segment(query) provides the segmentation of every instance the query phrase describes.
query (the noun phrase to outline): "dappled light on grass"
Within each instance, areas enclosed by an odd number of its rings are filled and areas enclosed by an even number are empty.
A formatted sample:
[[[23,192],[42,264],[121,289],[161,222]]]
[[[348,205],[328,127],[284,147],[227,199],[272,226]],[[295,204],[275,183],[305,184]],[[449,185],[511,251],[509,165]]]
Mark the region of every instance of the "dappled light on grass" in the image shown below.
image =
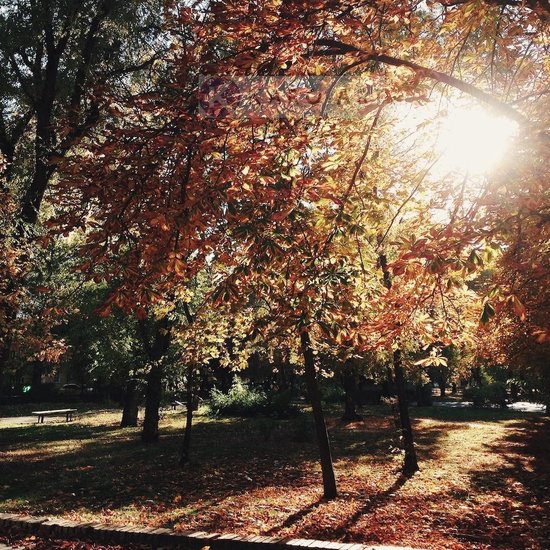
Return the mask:
[[[43,460],[45,456],[52,456],[50,455],[60,456],[66,454],[72,454],[82,449],[84,443],[81,441],[58,441],[56,442],[50,442],[38,443],[32,446],[26,448],[14,450],[8,450],[3,453],[2,458],[8,460],[13,459],[29,461],[39,461]]]
[[[1,449],[3,510],[60,516],[70,519],[248,534],[261,534],[416,546],[431,549],[543,548],[545,513],[543,505],[547,485],[549,424],[545,419],[516,413],[448,409],[443,419],[438,408],[416,410],[422,417],[415,420],[421,471],[405,482],[399,475],[401,457],[397,450],[397,435],[390,412],[381,406],[364,410],[365,421],[344,426],[335,414],[329,415],[329,429],[334,442],[334,459],[341,494],[332,502],[323,501],[315,444],[307,420],[274,421],[266,433],[266,419],[215,419],[198,415],[191,464],[181,469],[175,464],[185,415],[169,411],[162,422],[162,439],[158,446],[143,447],[138,439],[139,429],[118,429],[119,412],[100,412],[84,421],[46,428],[31,426],[6,431]],[[29,457],[28,452],[38,443],[40,456]],[[67,445],[66,452],[58,453],[62,445]]]

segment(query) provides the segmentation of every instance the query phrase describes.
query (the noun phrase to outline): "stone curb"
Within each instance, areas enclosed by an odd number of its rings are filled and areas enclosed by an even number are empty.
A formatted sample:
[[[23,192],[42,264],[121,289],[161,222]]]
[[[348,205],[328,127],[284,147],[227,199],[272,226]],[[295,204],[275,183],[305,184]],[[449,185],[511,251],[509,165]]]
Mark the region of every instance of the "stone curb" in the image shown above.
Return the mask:
[[[307,539],[296,539],[261,536],[244,536],[196,531],[177,532],[170,529],[126,526],[80,522],[44,517],[22,516],[16,514],[0,513],[0,533],[20,534],[69,540],[84,539],[97,543],[118,545],[131,544],[151,546],[153,548],[178,548],[188,550],[199,550],[207,546],[212,550],[333,550],[397,550],[398,547],[365,545],[356,543],[347,543],[331,542]],[[414,550],[401,547],[401,550]]]

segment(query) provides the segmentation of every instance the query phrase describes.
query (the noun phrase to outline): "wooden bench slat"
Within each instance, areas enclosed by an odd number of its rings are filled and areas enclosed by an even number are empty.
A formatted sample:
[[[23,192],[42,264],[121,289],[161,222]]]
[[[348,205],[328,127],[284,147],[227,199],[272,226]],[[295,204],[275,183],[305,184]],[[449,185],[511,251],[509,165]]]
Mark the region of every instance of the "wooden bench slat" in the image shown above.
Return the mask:
[[[73,412],[77,412],[77,409],[60,409],[58,410],[54,410],[38,411],[34,411],[31,413],[35,415],[38,414],[42,415],[47,414],[53,414]]]

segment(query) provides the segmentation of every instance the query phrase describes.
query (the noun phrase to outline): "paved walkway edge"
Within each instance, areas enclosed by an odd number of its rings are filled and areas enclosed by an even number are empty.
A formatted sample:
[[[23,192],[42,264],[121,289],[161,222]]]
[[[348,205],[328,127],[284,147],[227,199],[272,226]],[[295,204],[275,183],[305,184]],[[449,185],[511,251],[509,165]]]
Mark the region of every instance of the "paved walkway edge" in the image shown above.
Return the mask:
[[[394,549],[409,550],[401,547],[363,545],[356,543],[342,543],[303,539],[280,538],[263,536],[244,536],[196,531],[177,532],[170,529],[112,525],[104,524],[78,522],[60,519],[51,519],[47,517],[22,516],[14,514],[0,513],[0,533],[9,534],[35,535],[47,538],[56,538],[68,540],[83,539],[98,543],[120,545],[128,544],[147,545],[154,548],[167,547],[197,550],[208,547],[212,550],[279,550],[321,549],[344,550],[389,550]]]

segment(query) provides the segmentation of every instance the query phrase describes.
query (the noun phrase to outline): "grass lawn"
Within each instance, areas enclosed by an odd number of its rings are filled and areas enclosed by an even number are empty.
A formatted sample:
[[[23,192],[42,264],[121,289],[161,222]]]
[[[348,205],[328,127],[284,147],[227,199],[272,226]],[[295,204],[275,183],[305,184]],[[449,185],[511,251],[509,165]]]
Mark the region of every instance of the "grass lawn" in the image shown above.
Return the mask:
[[[177,456],[185,415],[170,411],[162,421],[162,439],[158,445],[145,447],[139,441],[139,429],[119,429],[120,411],[93,408],[71,424],[47,418],[45,425],[4,425],[0,431],[0,510],[126,524],[140,524],[243,534],[263,534],[382,544],[400,544],[432,549],[541,549],[550,547],[550,480],[550,420],[540,416],[496,410],[447,409],[436,407],[412,409],[421,471],[406,482],[399,477],[400,456],[395,448],[396,434],[393,419],[384,406],[364,409],[364,421],[346,425],[339,422],[336,410],[328,418],[340,495],[334,502],[321,501],[320,472],[311,423],[307,415],[291,421],[268,421],[264,419],[214,419],[199,415],[193,437],[193,462],[184,468],[177,467]]]

